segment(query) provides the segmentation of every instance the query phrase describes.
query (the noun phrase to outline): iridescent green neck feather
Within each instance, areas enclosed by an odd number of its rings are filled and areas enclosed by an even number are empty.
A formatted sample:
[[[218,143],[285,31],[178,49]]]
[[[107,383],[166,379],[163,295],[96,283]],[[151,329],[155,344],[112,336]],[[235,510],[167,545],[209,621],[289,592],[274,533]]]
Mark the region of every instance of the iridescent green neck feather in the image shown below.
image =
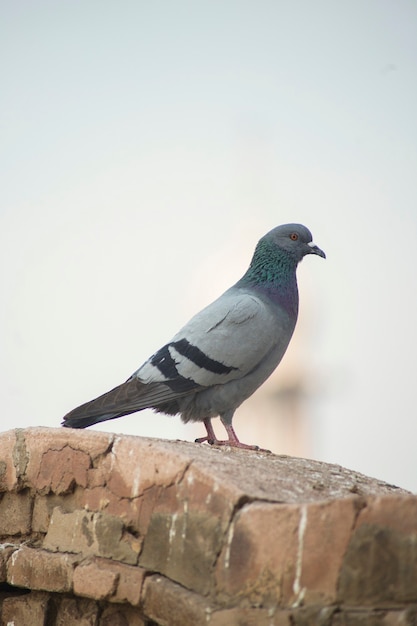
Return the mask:
[[[250,287],[263,294],[293,314],[297,314],[298,310],[298,292],[296,276],[297,259],[268,240],[262,239],[257,246],[249,268],[242,278],[237,282],[236,287]]]

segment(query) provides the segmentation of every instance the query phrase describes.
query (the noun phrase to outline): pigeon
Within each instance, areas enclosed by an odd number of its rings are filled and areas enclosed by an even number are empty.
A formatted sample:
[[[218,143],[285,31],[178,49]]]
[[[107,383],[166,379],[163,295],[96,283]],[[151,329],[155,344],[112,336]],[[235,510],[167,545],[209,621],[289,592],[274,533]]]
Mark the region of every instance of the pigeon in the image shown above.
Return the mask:
[[[116,418],[148,408],[170,415],[179,414],[184,422],[203,421],[207,435],[194,441],[247,449],[260,448],[240,442],[232,425],[235,410],[261,386],[277,367],[287,349],[297,321],[299,300],[296,273],[297,264],[309,253],[325,258],[325,253],[313,243],[311,232],[302,224],[286,224],[274,228],[259,240],[249,267],[243,277],[213,302],[194,316],[170,341],[156,352],[123,383],[93,400],[81,405],[64,416],[62,426],[74,428],[84,428],[100,422]],[[216,439],[211,419],[219,416],[227,434],[227,440]]]

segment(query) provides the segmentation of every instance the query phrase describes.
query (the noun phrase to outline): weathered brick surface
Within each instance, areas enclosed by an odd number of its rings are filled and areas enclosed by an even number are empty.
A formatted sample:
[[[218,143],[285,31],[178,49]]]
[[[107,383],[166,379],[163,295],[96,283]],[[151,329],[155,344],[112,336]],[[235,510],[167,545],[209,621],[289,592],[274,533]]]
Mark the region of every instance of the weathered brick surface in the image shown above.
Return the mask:
[[[24,535],[30,532],[31,528],[31,512],[33,504],[33,499],[28,490],[18,493],[13,493],[7,492],[0,495],[0,536],[5,536]]]
[[[357,514],[361,505],[356,498],[349,497],[328,502],[313,503],[301,508],[300,521],[298,528],[297,559],[295,578],[292,583],[292,589],[288,589],[285,600],[287,604],[319,604],[323,605],[335,603],[337,596],[337,586],[340,570]]]
[[[402,603],[417,602],[417,534],[411,535],[389,528],[373,525],[362,524],[355,532],[349,545],[343,564],[340,576],[339,594],[340,600],[349,603],[355,602],[360,604],[381,606]]]
[[[45,549],[53,551],[62,551],[76,553],[91,556],[99,556],[111,558],[132,564],[137,562],[140,544],[135,537],[124,531],[123,523],[121,519],[111,515],[80,510],[69,513],[64,512],[58,507],[53,510],[47,534],[43,544]]]
[[[115,437],[114,445],[106,460],[108,483],[110,491],[120,497],[134,498],[142,494],[148,489],[155,486],[167,487],[174,483],[179,482],[190,462],[190,454],[179,449],[177,454],[173,455],[169,445],[165,446],[165,442],[156,442],[152,440],[132,437]]]
[[[168,486],[158,494],[158,499],[154,501],[139,562],[143,567],[159,572],[187,587],[203,593],[208,593],[211,585],[211,573],[234,509],[241,494],[224,486],[213,484],[211,477],[196,468],[188,468],[181,483]]]
[[[410,536],[417,535],[417,498],[410,497],[403,495],[394,496],[390,495],[389,497],[383,496],[375,496],[366,503],[361,510],[357,521],[356,528],[358,528],[362,525],[370,525],[383,526]]]
[[[109,599],[115,592],[117,584],[118,578],[117,574],[100,561],[95,561],[82,564],[75,569],[73,582],[74,586],[74,592],[76,595],[88,597],[100,600]]]
[[[229,529],[216,569],[217,592],[219,599],[229,604],[247,600],[250,604],[276,606],[282,602],[284,590],[291,587],[296,575],[297,549],[298,538],[297,534],[300,521],[300,507],[296,505],[287,506],[278,504],[260,503],[252,503],[244,506],[237,514]]]
[[[417,497],[409,498],[402,496],[372,498],[360,513],[346,553],[340,575],[339,594],[340,598],[348,603],[357,602],[362,604],[391,605],[395,603],[417,602]]]
[[[195,593],[191,592],[161,576],[156,575],[146,578],[144,585],[144,596],[143,605],[144,613],[151,619],[161,626],[187,626],[185,625],[202,626],[207,624],[211,609],[210,605],[206,600]]]
[[[417,496],[337,466],[257,452],[113,435],[98,432],[40,428],[0,433],[0,579],[13,587],[0,588],[1,623],[79,626],[197,626],[201,624],[212,626],[364,626],[417,626]],[[33,590],[26,595],[15,595],[14,586]]]
[[[89,454],[79,450],[75,450],[69,446],[65,446],[59,450],[49,449],[42,455],[38,474],[36,479],[37,489],[42,493],[52,492],[58,494],[63,494],[71,492],[74,485],[87,486],[87,474],[91,461]]]
[[[68,470],[71,466],[75,467],[76,460],[82,460],[82,467],[80,472],[76,471],[72,483],[73,487],[79,479],[83,486],[85,479],[84,466],[85,462],[84,455],[91,460],[91,466],[108,451],[112,444],[113,436],[105,433],[94,433],[95,437],[91,437],[91,432],[79,431],[76,437],[76,444],[72,445],[73,439],[67,435],[64,429],[35,428],[28,431],[20,431],[24,433],[32,432],[33,436],[25,436],[25,449],[27,456],[27,464],[23,475],[25,484],[36,489],[39,493],[47,493],[56,490],[66,492],[71,487],[71,479],[68,483]],[[55,466],[51,465],[53,459]],[[73,450],[76,455],[71,455]]]
[[[8,560],[7,565],[7,580],[12,585],[25,588],[58,592],[67,592],[71,590],[72,584],[73,569],[76,562],[76,558],[66,554],[52,554],[46,551],[22,546],[18,550],[14,551]]]
[[[32,517],[32,528],[34,532],[47,533],[49,528],[52,514],[54,509],[58,507],[65,512],[72,512],[77,506],[74,507],[74,500],[69,496],[57,495],[52,493],[47,495],[35,495]]]
[[[141,600],[143,583],[145,578],[146,570],[140,567],[134,567],[123,564],[114,563],[110,563],[109,568],[113,570],[118,576],[116,589],[114,594],[110,599],[111,602],[129,603],[134,606],[139,605]]]
[[[78,595],[98,599],[107,599],[113,602],[123,603],[127,602],[133,605],[138,605],[140,601],[142,588],[145,572],[142,568],[127,565],[103,559],[97,559],[86,560],[76,567],[73,578],[74,592]]]
[[[1,624],[5,626],[45,626],[45,617],[48,612],[49,594],[42,592],[32,592],[27,595],[21,595],[4,598],[1,607]]]
[[[0,492],[7,491],[11,491],[16,489],[18,484],[18,475],[25,470],[27,459],[24,443],[24,434],[20,435],[24,431],[12,430],[1,434],[0,441]],[[23,442],[23,447],[18,448],[17,441]]]
[[[150,622],[141,615],[137,610],[126,607],[109,606],[105,608],[100,618],[98,626],[151,626]]]
[[[254,604],[290,606],[304,604],[332,603],[336,601],[338,576],[357,512],[357,499],[350,497],[343,500],[323,503],[313,503],[308,506],[267,504],[256,503],[244,506],[235,517],[231,525],[216,568],[216,579],[219,597],[226,603],[234,603],[236,598],[247,599]]]
[[[97,626],[100,613],[100,607],[96,602],[82,598],[69,598],[65,597],[60,600],[53,598],[53,601],[56,615],[55,620],[51,622],[56,626]],[[53,619],[51,615],[51,620]]]

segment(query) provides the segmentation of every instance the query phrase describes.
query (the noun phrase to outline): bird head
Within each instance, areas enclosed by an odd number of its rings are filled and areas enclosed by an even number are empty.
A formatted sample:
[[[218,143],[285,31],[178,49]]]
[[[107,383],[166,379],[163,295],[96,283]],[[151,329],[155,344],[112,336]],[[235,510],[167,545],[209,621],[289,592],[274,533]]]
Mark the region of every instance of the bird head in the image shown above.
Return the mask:
[[[285,252],[297,262],[301,261],[303,257],[309,254],[314,254],[326,259],[325,253],[316,245],[312,242],[312,235],[308,228],[300,224],[292,224],[280,225],[266,234],[263,239],[273,243],[281,250]]]

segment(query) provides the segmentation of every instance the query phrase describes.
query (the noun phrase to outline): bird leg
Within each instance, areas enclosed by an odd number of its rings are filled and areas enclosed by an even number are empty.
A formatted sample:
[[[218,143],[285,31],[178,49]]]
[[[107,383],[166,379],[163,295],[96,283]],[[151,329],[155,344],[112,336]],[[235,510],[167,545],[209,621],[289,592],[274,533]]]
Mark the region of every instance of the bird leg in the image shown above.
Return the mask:
[[[197,443],[201,443],[206,442],[212,445],[214,444],[218,444],[213,428],[211,421],[211,418],[206,418],[203,423],[204,423],[207,432],[207,436],[205,437],[195,439],[196,444]]]
[[[220,445],[227,445],[238,448],[254,450],[260,450],[259,446],[255,445],[251,445],[245,444],[240,442],[233,428],[232,424],[222,422],[225,428],[228,435],[228,441],[216,442]]]
[[[240,442],[234,430],[232,425],[228,423],[222,422],[226,430],[228,436],[228,440],[219,440],[216,438],[210,418],[206,418],[203,423],[204,423],[207,432],[207,436],[200,438],[195,439],[195,442],[200,443],[206,442],[211,445],[227,446],[239,448],[243,449],[258,450],[263,450],[258,447],[260,446],[252,445],[248,445]]]

